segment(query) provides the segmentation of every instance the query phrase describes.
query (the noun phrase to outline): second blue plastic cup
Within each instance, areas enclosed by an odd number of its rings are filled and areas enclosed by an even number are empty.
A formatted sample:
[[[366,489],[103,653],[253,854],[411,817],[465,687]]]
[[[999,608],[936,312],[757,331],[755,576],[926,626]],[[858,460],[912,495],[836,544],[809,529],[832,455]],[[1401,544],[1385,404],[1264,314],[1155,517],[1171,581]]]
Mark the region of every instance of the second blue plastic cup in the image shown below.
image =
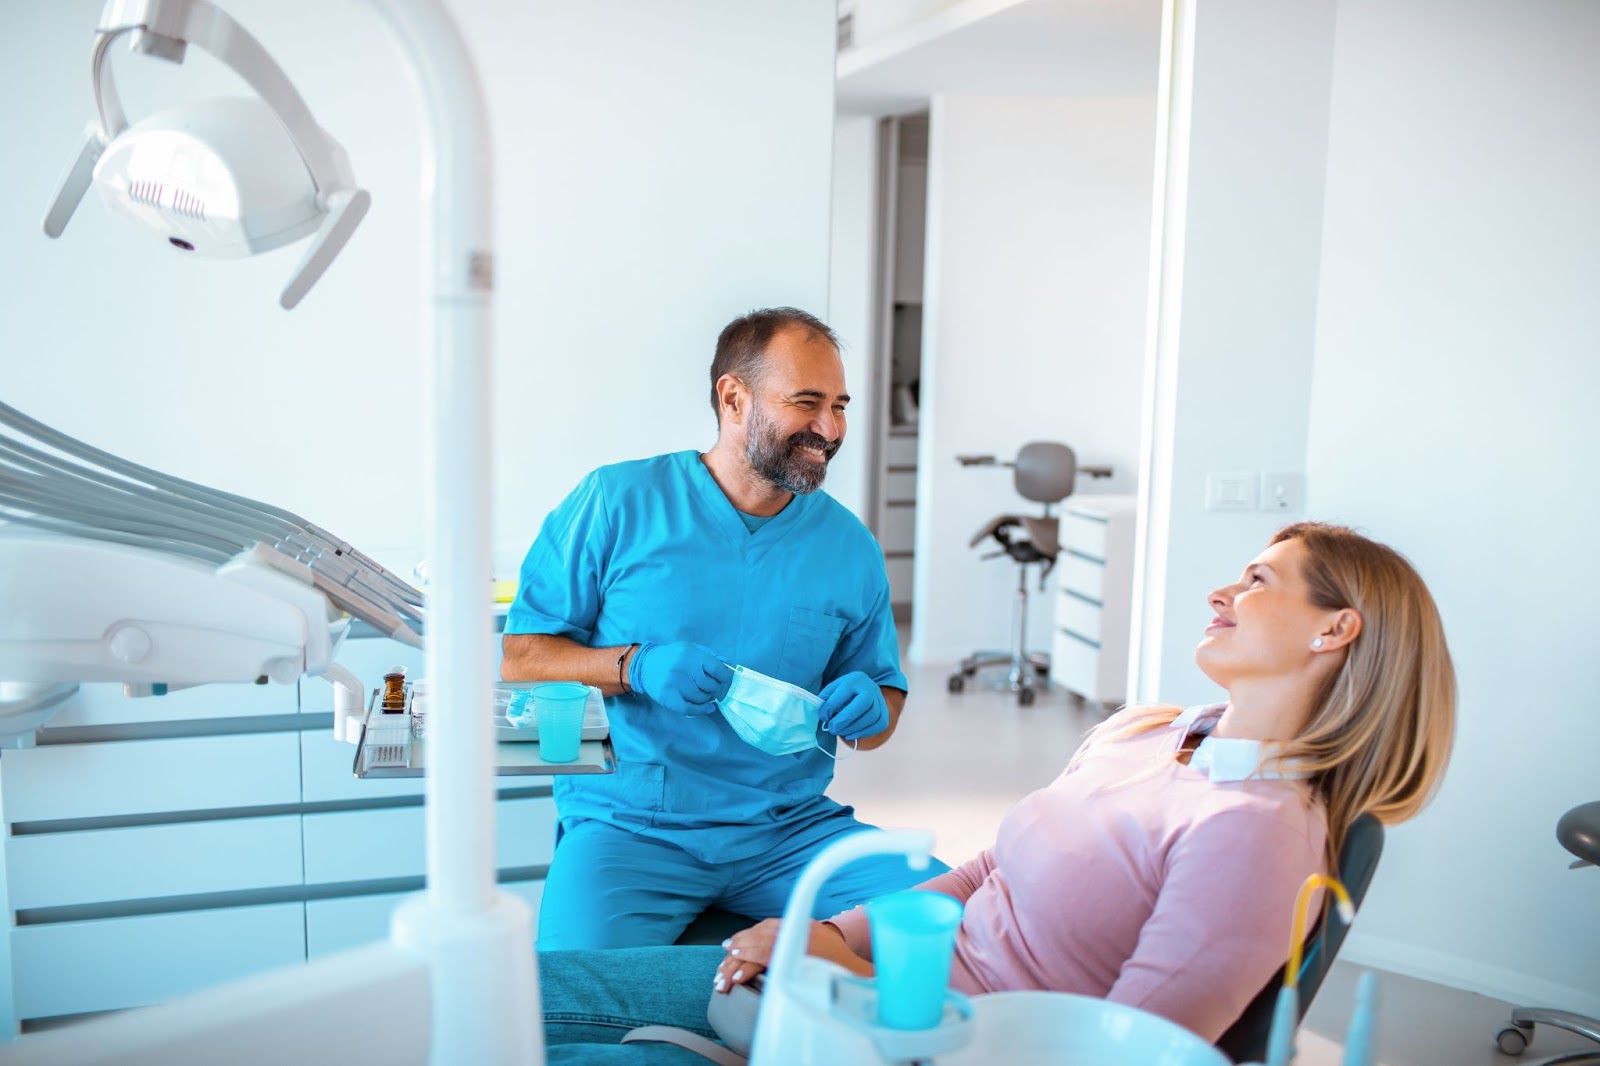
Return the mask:
[[[900,1030],[926,1030],[940,1025],[962,905],[951,897],[932,891],[905,891],[873,900],[866,905],[871,931],[872,953],[876,973],[878,1024]]]
[[[547,763],[573,762],[578,758],[589,689],[583,684],[571,682],[552,682],[535,686],[530,690],[537,723],[540,761]]]

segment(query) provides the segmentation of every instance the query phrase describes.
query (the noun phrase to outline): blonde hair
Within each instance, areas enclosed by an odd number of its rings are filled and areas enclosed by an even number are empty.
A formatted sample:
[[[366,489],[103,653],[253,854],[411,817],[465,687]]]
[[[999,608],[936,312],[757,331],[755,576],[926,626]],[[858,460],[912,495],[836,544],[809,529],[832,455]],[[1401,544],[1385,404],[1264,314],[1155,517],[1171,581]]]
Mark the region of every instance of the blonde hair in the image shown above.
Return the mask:
[[[1354,820],[1369,811],[1389,826],[1417,815],[1437,791],[1453,745],[1456,697],[1455,676],[1440,617],[1428,589],[1410,563],[1396,551],[1342,526],[1304,521],[1276,532],[1270,544],[1298,539],[1306,550],[1302,571],[1313,604],[1331,610],[1354,609],[1362,618],[1361,632],[1346,650],[1343,664],[1318,690],[1309,719],[1297,737],[1278,746],[1276,760],[1308,775],[1309,786],[1326,807],[1330,861]],[[1168,725],[1180,713],[1178,707],[1136,707],[1105,740],[1116,739]]]

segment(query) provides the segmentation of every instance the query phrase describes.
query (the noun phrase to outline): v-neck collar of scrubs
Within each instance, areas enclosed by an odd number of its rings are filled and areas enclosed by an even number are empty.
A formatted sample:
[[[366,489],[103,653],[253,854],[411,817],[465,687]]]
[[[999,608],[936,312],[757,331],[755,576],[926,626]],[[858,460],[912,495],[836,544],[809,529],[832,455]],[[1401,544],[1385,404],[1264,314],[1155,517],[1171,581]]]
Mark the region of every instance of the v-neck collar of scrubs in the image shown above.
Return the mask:
[[[1191,769],[1205,773],[1213,783],[1237,782],[1252,779],[1261,780],[1300,779],[1310,775],[1283,768],[1268,770],[1262,768],[1264,763],[1272,758],[1278,745],[1251,739],[1212,736],[1211,733],[1227,704],[1220,703],[1189,707],[1170,723],[1174,738],[1174,752],[1181,750],[1190,735],[1198,735],[1202,738],[1191,754],[1188,765]]]
[[[792,529],[814,501],[814,494],[794,494],[783,509],[754,531],[748,529],[733,504],[716,481],[699,452],[691,450],[678,454],[686,475],[717,528],[730,544],[750,558],[760,557]]]

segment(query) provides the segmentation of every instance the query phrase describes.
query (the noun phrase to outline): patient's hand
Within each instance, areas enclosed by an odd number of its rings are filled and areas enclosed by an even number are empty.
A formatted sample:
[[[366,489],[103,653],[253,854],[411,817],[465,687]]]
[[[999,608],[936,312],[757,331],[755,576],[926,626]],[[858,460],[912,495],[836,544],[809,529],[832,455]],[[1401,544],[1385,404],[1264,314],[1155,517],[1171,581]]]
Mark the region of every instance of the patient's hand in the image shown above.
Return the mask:
[[[729,954],[719,965],[714,981],[714,990],[725,994],[736,984],[746,983],[768,968],[781,924],[779,919],[767,919],[754,926],[736,933],[721,945]],[[806,953],[834,962],[861,976],[871,976],[874,972],[871,963],[852,952],[837,928],[824,922],[812,921]]]

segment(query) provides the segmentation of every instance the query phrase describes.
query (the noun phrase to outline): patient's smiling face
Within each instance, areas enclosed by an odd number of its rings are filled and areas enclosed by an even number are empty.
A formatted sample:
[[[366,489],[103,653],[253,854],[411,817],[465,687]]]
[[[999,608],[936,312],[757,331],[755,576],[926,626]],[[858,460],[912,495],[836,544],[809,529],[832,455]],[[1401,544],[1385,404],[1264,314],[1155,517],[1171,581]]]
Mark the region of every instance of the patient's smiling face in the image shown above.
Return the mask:
[[[822,485],[829,462],[842,444],[846,427],[846,408],[850,398],[845,390],[842,360],[830,341],[797,326],[778,331],[769,344],[757,380],[747,384],[751,397],[751,411],[745,423],[745,455],[754,473],[787,492],[810,493]]]
[[[1313,642],[1328,627],[1335,612],[1314,604],[1302,572],[1307,550],[1299,540],[1289,539],[1270,546],[1249,564],[1238,581],[1213,591],[1207,599],[1215,614],[1194,654],[1198,665],[1216,683],[1227,689],[1245,680],[1286,678],[1311,669]]]

